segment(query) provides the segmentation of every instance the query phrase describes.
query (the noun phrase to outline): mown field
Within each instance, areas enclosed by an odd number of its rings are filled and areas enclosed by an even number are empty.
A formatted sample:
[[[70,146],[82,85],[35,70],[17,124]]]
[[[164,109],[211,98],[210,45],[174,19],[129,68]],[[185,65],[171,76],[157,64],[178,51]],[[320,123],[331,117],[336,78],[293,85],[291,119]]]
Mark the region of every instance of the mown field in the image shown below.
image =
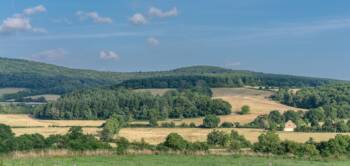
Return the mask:
[[[123,128],[118,135],[126,138],[131,141],[141,141],[142,138],[147,142],[151,144],[157,144],[162,143],[169,134],[174,132],[179,134],[183,136],[187,140],[192,141],[205,141],[208,133],[209,133],[214,129],[188,128]],[[282,140],[291,140],[296,141],[302,143],[307,141],[311,137],[315,139],[315,141],[325,141],[335,137],[337,133],[314,133],[292,132],[281,132],[276,132]],[[63,134],[68,133],[69,127],[44,127],[40,128],[13,128],[14,133],[17,135],[39,133],[45,136],[56,134]],[[256,142],[259,135],[264,132],[264,130],[258,129],[233,129],[236,131],[245,136],[249,141]],[[84,133],[90,134],[97,135],[101,129],[94,127],[83,127]],[[229,133],[232,129],[225,129],[221,128],[216,130],[222,130]],[[341,133],[343,134],[350,135],[350,133]]]
[[[0,88],[0,97],[1,97],[6,94],[10,94],[17,93],[17,92],[25,90],[24,88]]]
[[[209,155],[202,156],[180,155],[138,155],[116,156],[111,156],[96,156],[74,157],[48,157],[13,159],[6,159],[2,160],[2,165],[7,166],[26,166],[30,165],[41,166],[66,166],[70,165],[81,166],[147,166],[176,166],[180,165],[185,166],[346,166],[350,165],[350,160],[338,161],[313,161],[303,160],[281,159],[274,158],[252,157],[219,156]]]

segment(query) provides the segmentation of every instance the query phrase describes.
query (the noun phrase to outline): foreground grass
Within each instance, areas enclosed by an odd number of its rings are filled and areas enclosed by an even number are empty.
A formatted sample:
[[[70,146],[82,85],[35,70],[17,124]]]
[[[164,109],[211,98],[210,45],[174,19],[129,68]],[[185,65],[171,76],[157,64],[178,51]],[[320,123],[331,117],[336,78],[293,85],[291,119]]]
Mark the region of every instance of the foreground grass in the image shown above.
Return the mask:
[[[15,159],[5,159],[0,161],[0,166],[70,166],[112,166],[166,166],[175,166],[179,165],[184,166],[346,166],[350,165],[350,160],[345,161],[317,161],[301,160],[283,159],[273,158],[251,157],[218,156],[199,156],[171,155],[128,155],[126,156],[100,156],[90,157],[92,156],[84,157],[51,157],[37,158]]]

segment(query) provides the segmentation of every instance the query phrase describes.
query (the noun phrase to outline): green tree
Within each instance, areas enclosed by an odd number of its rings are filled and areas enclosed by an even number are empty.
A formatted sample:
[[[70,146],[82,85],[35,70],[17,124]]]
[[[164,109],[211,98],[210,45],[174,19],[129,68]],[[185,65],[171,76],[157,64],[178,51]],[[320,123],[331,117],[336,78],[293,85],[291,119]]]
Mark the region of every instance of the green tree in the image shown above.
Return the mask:
[[[214,130],[208,134],[207,137],[207,142],[209,145],[213,145],[225,147],[230,143],[230,139],[229,135],[224,132],[225,131]]]
[[[266,153],[270,153],[277,154],[284,153],[280,151],[282,150],[281,146],[281,143],[279,137],[275,132],[269,131],[266,133],[261,134],[258,138],[258,142],[253,145],[253,147],[254,151],[259,152]]]
[[[11,151],[14,150],[15,140],[14,142],[15,137],[14,134],[11,129],[10,126],[4,125],[5,124],[0,124],[0,153],[6,153]]]
[[[203,120],[203,127],[208,128],[214,128],[218,127],[218,126],[220,122],[220,118],[214,115],[207,115]]]
[[[242,106],[240,113],[242,115],[249,114],[250,112],[250,107],[247,105],[243,105],[245,106]]]
[[[185,150],[188,144],[188,142],[180,135],[176,133],[170,133],[166,138],[165,142],[163,143],[164,145],[165,146],[173,150]]]
[[[123,117],[115,115],[114,115],[108,119],[103,126],[103,128],[101,132],[101,140],[106,141],[110,141],[115,135],[119,133],[120,129],[126,125],[126,123]]]

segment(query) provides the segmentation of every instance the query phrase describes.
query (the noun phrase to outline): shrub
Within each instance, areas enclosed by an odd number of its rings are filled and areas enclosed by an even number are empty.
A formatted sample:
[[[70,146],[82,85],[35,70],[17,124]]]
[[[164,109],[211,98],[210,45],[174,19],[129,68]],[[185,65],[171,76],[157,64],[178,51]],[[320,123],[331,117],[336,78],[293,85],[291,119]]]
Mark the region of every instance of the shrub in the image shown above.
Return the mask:
[[[189,125],[190,128],[196,128],[197,127],[195,123],[193,122],[192,121]]]
[[[113,115],[105,122],[103,126],[103,130],[101,132],[101,140],[106,141],[111,141],[109,140],[113,139],[114,135],[118,134],[120,129],[125,126],[126,123],[123,117],[115,115]]]
[[[187,146],[188,142],[180,135],[176,133],[170,133],[166,138],[165,142],[163,143],[164,145],[165,146],[173,150],[185,150]]]
[[[140,142],[134,142],[130,143],[130,147],[131,145],[133,149],[138,150],[143,150],[147,149],[151,150],[155,150],[155,146],[153,145],[148,144],[150,143],[144,142],[146,141],[142,138]]]
[[[209,147],[207,143],[205,142],[196,142],[192,143],[188,143],[186,150],[187,148],[187,150],[195,152],[196,151],[208,151],[209,149]]]
[[[203,120],[203,127],[208,128],[214,128],[218,127],[218,126],[220,122],[220,118],[214,115],[207,115]]]
[[[229,122],[223,122],[221,125],[222,128],[233,128],[234,126],[234,124]]]
[[[209,145],[213,145],[220,146],[224,147],[228,145],[230,140],[229,135],[227,134],[223,131],[214,130],[208,134],[207,137],[207,142]]]
[[[66,139],[64,139],[65,143],[64,141],[63,148],[65,148],[75,150],[81,150],[79,151],[88,150],[93,150],[106,148],[110,148],[109,144],[105,143],[102,142],[98,140],[92,135],[84,135],[81,127],[72,127],[66,135],[65,134]]]
[[[28,150],[39,149],[43,149],[47,147],[46,141],[44,137],[42,135],[38,134],[25,134],[20,136],[15,139],[16,145],[16,150]]]
[[[126,154],[129,146],[129,142],[126,138],[122,137],[121,137],[117,140],[116,144],[117,142],[117,149],[116,147],[117,154]]]
[[[280,142],[279,136],[274,132],[270,131],[269,131],[266,133],[261,134],[258,138],[258,142],[254,144],[253,149],[254,151],[259,152],[266,153],[281,154],[281,150],[282,148]]]
[[[236,141],[239,143],[241,148],[246,148],[251,147],[251,145],[250,141],[247,140],[243,135],[239,135],[238,132],[237,132],[233,130],[232,130],[230,134],[230,136],[231,140]]]
[[[6,153],[11,151],[14,150],[15,144],[14,138],[15,138],[14,134],[9,126],[2,124],[0,124],[0,153]]]
[[[163,122],[165,123],[161,123],[161,127],[168,128],[175,128],[176,127],[174,122]]]
[[[250,107],[248,105],[244,105],[244,107],[243,105],[240,112],[238,112],[242,115],[245,115],[250,113]]]
[[[186,128],[188,128],[190,126],[186,123],[184,122],[180,124],[179,127]]]

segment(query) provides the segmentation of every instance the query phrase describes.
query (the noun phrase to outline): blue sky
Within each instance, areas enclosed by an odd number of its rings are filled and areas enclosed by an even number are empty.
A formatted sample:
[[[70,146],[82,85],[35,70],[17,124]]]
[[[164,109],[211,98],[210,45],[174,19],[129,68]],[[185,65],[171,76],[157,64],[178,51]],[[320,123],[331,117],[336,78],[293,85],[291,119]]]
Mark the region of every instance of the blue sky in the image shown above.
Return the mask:
[[[0,4],[0,56],[4,57],[28,59],[70,67],[114,71],[139,71],[162,70],[192,65],[212,65],[230,68],[266,72],[344,79],[350,80],[350,68],[348,64],[350,60],[350,1],[346,0],[329,1],[311,0],[174,0],[69,0],[9,0]]]

